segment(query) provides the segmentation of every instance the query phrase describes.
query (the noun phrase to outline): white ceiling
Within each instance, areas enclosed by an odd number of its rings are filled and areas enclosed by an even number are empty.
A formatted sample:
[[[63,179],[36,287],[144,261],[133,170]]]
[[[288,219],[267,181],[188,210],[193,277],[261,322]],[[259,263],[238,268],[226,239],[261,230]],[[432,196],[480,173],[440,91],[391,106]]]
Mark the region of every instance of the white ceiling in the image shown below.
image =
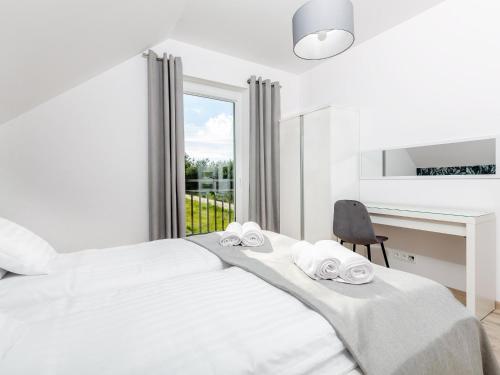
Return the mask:
[[[173,32],[174,39],[201,46],[294,73],[302,73],[320,63],[298,59],[293,53],[292,28],[291,20],[294,13],[307,0],[187,0],[187,5]],[[351,0],[354,4],[356,45],[363,42],[445,0]]]
[[[293,56],[291,37],[291,18],[294,12],[306,0],[70,0],[2,0],[0,15],[0,124],[67,90],[117,64],[170,37],[182,41],[294,73],[302,72],[319,63],[302,61]],[[444,0],[353,0],[355,11],[355,31],[358,44],[410,18]]]

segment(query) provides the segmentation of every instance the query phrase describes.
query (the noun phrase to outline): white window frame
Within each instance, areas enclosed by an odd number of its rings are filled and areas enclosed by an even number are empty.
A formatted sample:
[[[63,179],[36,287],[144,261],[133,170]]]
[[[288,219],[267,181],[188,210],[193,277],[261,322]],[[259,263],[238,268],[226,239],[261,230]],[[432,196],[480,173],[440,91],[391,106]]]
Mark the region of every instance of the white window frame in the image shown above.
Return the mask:
[[[234,139],[235,145],[234,149],[235,165],[235,189],[236,219],[240,222],[248,221],[249,176],[249,119],[247,114],[249,113],[247,89],[242,87],[232,86],[225,84],[184,76],[184,94],[200,96],[215,99],[234,102]]]

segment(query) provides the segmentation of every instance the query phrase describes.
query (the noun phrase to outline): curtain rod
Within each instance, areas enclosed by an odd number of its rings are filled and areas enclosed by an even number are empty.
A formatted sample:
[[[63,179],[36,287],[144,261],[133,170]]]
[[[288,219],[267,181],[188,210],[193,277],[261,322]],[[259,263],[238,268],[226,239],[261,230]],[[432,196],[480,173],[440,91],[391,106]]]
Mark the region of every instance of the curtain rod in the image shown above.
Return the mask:
[[[143,52],[142,55],[142,57],[147,58],[148,58],[149,54],[148,52]],[[164,59],[160,57],[156,57],[158,58],[155,60],[160,61],[161,61]]]
[[[149,52],[145,51],[142,53],[142,57],[147,58],[149,56]],[[271,85],[275,85],[280,83],[279,82],[271,82]],[[158,56],[157,61],[161,61],[164,59],[159,57]],[[251,80],[249,78],[247,81],[247,84],[250,84]],[[283,88],[281,87],[283,86],[279,85],[280,88]],[[262,81],[262,83],[265,83],[265,81]]]
[[[279,82],[271,82],[271,85],[275,85],[280,83]],[[250,84],[251,80],[249,79],[248,78],[247,83]],[[262,81],[260,82],[265,83],[265,80],[262,80],[264,81]],[[280,88],[282,87],[280,84]]]

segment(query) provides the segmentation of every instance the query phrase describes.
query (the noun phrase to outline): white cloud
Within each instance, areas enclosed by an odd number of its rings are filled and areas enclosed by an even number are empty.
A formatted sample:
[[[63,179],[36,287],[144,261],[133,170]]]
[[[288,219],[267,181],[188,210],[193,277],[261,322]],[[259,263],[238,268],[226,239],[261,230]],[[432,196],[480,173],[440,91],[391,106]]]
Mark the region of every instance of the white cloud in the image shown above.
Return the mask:
[[[185,125],[185,130],[186,152],[191,156],[197,159],[208,158],[215,160],[225,160],[233,158],[233,116],[223,113],[213,117],[208,119],[206,123],[200,126],[190,123]]]

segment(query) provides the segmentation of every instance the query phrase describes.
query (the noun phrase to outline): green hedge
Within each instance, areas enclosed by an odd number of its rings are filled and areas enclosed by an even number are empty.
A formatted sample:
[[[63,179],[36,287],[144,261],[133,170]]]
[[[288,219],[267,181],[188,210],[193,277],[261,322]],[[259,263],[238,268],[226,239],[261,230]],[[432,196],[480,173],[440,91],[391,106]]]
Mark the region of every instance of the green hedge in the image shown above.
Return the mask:
[[[228,223],[235,220],[234,213],[234,204],[231,202],[231,212],[228,211],[228,203],[224,202],[224,227],[222,220],[223,218],[221,206],[218,206],[216,211],[213,203],[208,204],[209,211],[208,224],[207,221],[207,202],[206,198],[202,198],[201,209],[201,226],[199,221],[200,205],[197,197],[193,196],[193,208],[191,211],[191,201],[190,197],[186,197],[185,205],[186,217],[186,233],[188,236],[194,234],[211,232],[224,230]],[[191,214],[193,210],[193,224],[191,221]],[[215,220],[217,223],[217,228],[215,225]],[[215,219],[215,214],[217,215],[216,220]],[[208,226],[209,223],[210,229]]]

